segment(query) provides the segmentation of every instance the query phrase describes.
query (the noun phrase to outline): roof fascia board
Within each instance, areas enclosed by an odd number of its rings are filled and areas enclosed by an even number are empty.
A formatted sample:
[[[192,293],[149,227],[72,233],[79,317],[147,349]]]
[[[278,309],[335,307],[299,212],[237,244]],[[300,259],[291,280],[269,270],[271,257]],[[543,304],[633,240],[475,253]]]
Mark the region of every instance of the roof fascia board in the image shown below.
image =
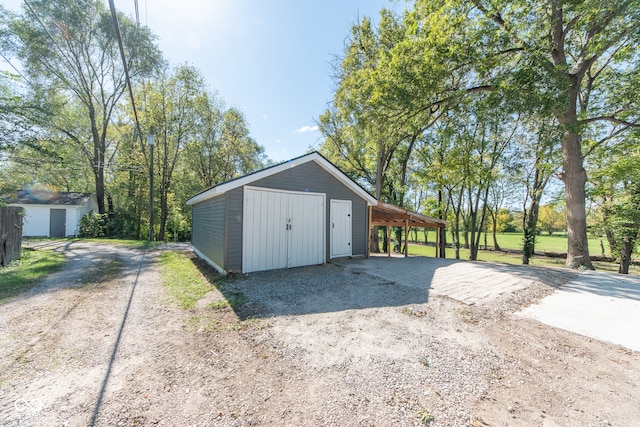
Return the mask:
[[[186,204],[191,205],[208,200],[225,193],[236,188],[244,186],[256,181],[287,170],[306,163],[313,160],[335,178],[352,190],[355,193],[367,201],[369,205],[375,206],[377,203],[376,199],[356,184],[332,164],[318,153],[315,152],[251,174],[216,186],[187,200]]]

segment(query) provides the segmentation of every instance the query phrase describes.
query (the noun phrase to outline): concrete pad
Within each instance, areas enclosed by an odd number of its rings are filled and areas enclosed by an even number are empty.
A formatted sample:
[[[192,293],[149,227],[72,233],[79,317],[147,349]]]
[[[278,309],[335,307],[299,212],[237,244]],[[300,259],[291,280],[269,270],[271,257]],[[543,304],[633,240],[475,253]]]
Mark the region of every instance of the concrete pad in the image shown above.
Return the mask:
[[[593,338],[621,345],[635,351],[640,351],[640,277],[619,275],[599,272],[588,271],[581,274],[575,279],[560,288],[553,294],[543,299],[537,304],[526,308],[517,314],[520,316],[535,319],[543,323]]]
[[[525,288],[533,281],[546,283],[556,286],[567,281],[567,276],[573,274],[559,269],[512,265],[421,257],[397,257],[373,256],[369,259],[347,260],[341,263],[354,271],[361,272],[406,286],[427,290],[429,294],[444,295],[467,304],[488,304],[502,295],[514,292]]]

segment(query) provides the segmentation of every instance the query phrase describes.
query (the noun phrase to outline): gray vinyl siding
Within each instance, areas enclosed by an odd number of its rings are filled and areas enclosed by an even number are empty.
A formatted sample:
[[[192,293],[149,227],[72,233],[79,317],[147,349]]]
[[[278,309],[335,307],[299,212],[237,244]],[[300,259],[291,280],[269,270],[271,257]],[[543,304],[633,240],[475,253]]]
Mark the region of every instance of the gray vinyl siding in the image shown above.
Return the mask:
[[[368,226],[368,209],[366,201],[338,180],[315,162],[308,162],[251,183],[250,186],[278,189],[293,191],[325,193],[326,197],[325,209],[326,227],[326,259],[330,260],[330,199],[352,200],[352,254],[355,256],[367,254]],[[242,253],[240,247],[240,259]],[[242,212],[242,205],[239,210]],[[242,202],[242,196],[239,201]]]
[[[226,271],[242,271],[242,257],[243,225],[242,221],[243,213],[243,187],[238,187],[225,193],[227,210],[226,208],[226,239],[227,245],[226,249],[225,266]]]
[[[224,245],[225,239],[225,197],[218,197],[193,205],[192,218],[192,245],[220,267],[226,270]]]

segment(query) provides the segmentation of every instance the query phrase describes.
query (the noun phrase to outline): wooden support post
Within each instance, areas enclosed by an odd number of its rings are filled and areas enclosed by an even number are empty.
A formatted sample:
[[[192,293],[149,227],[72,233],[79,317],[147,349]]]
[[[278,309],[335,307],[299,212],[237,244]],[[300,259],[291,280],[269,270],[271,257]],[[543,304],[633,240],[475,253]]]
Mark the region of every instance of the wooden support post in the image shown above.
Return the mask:
[[[404,256],[407,257],[408,257],[408,219],[405,219],[404,236]]]
[[[391,235],[390,229],[391,231],[391,226],[389,225],[386,226],[387,242],[387,249],[388,257],[391,257],[392,248],[392,244],[390,239]]]
[[[440,237],[440,258],[446,258],[446,250],[445,246],[446,240],[446,232],[444,226],[442,226],[438,228],[438,233]]]
[[[372,207],[370,204],[368,207],[368,217],[367,224],[368,224],[366,236],[366,257],[370,259],[370,242],[372,230]]]
[[[440,245],[439,246],[440,237],[439,228],[436,228],[436,232],[435,251],[435,256],[437,259],[440,255],[439,253]]]

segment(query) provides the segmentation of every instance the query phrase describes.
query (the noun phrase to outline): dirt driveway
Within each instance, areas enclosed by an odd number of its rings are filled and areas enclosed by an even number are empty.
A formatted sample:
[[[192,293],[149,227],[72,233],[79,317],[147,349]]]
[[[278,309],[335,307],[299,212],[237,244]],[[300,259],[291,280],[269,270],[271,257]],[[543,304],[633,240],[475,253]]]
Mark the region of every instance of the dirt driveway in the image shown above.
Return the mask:
[[[187,311],[173,307],[160,283],[156,249],[149,252],[106,245],[74,243],[64,248],[70,260],[66,268],[29,293],[0,306],[0,425],[203,426],[288,425],[577,426],[637,426],[640,419],[640,354],[513,315],[517,311],[551,293],[552,284],[532,277],[525,286],[501,295],[488,304],[469,305],[371,275],[350,266],[327,265],[243,276],[226,282],[226,292],[242,293],[245,303],[236,313],[230,308],[214,311],[209,304],[222,296],[214,289],[195,310]],[[108,266],[118,267],[119,274],[110,277]]]

